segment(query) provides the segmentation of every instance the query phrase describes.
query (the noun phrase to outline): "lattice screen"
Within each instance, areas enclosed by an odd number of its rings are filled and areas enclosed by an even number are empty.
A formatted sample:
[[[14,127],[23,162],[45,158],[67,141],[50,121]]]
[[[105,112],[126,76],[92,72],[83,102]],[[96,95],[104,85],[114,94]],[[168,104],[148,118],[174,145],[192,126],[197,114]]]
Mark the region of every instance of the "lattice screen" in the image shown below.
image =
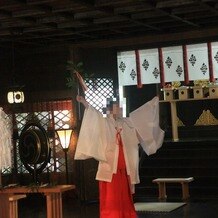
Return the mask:
[[[85,92],[85,96],[87,101],[95,108],[101,112],[102,112],[103,107],[105,107],[104,103],[106,103],[106,98],[109,98],[114,96],[114,93],[113,80],[109,78],[97,78],[95,79],[86,79],[85,81],[88,88],[88,91]]]
[[[37,107],[34,107],[35,112],[19,113],[15,113],[15,117],[19,136],[22,130],[22,129],[28,121],[39,121],[46,131],[52,119],[54,122],[53,127],[52,125],[53,130],[61,129],[69,127],[70,123],[73,119],[72,106],[72,102],[68,100],[67,109],[64,109],[64,102],[58,102],[58,107],[56,102],[48,102],[49,106],[45,107],[46,103],[37,103]],[[49,137],[49,141],[51,149],[51,159],[48,165],[47,169],[43,169],[47,172],[48,168],[50,172],[65,172],[65,162],[61,145],[58,137],[56,133],[53,137]],[[19,156],[18,141],[17,139],[16,146],[16,152],[17,173],[27,173],[26,169],[22,163]],[[2,173],[11,173],[11,168],[5,168]],[[55,108],[59,108],[63,108],[62,110],[55,110]],[[15,157],[12,155],[12,160]],[[66,102],[64,100],[65,104],[66,106]],[[37,109],[41,111],[36,111]],[[47,107],[47,112],[46,110]]]

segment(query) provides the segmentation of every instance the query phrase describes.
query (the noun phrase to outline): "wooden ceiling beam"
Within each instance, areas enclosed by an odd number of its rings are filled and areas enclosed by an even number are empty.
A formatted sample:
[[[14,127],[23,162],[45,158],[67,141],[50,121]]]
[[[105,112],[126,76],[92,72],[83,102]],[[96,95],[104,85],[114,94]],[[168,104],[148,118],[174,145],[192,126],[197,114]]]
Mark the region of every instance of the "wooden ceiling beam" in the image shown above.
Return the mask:
[[[60,29],[65,28],[76,28],[85,27],[89,25],[89,24],[88,22],[78,21],[71,21],[69,22],[63,22],[59,24],[57,24],[57,28],[59,29],[60,27]]]
[[[127,21],[128,19],[128,18],[121,16],[108,16],[110,17],[97,18],[93,20],[93,23],[96,24],[110,23],[117,22]]]
[[[95,2],[95,6],[99,7],[103,7],[108,6],[106,7],[110,6],[121,5],[125,5],[129,3],[130,4],[134,1],[130,0],[115,0],[111,1],[107,0],[96,0]]]
[[[155,18],[159,17],[161,19],[162,16],[163,18],[163,14],[161,13],[155,12],[157,11],[151,10],[153,11],[148,11],[139,13],[135,13],[131,15],[131,18],[135,20],[146,19]]]
[[[34,16],[38,16],[45,15],[46,13],[45,11],[39,10],[33,10],[30,9],[26,10],[20,10],[12,13],[12,17],[17,18]]]
[[[140,1],[138,4],[126,6],[118,7],[117,6],[114,10],[114,14],[119,14],[134,13],[134,14],[136,13],[143,12],[145,13],[154,8],[149,4],[143,3],[143,8],[142,5],[141,6]]]
[[[186,14],[198,12],[206,11],[207,9],[199,5],[195,7],[187,7],[177,8],[173,8],[171,11],[172,14],[180,15],[181,14]]]
[[[77,20],[81,19],[94,18],[99,18],[105,16],[105,12],[97,10],[93,10],[95,11],[91,11],[79,12],[74,14],[74,19]]]
[[[203,2],[215,2],[216,4],[217,0],[200,0]]]
[[[188,41],[197,40],[204,40],[205,38],[209,38],[214,37],[218,38],[218,28],[207,28],[209,29],[199,30],[187,31],[175,33],[166,34],[154,34],[146,35],[138,37],[131,37],[119,39],[117,39],[109,40],[111,39],[94,41],[89,41],[78,43],[76,42],[72,44],[72,46],[77,47],[86,48],[97,47],[101,48],[118,47],[133,46],[138,47],[143,46],[144,49],[147,45],[148,47],[152,44],[171,42],[172,43],[177,43],[184,40]]]
[[[185,6],[193,4],[195,4],[199,1],[193,0],[181,0],[183,1],[179,0],[161,0],[163,1],[158,1],[156,5],[156,8],[160,9],[165,8],[171,8],[176,7]]]
[[[14,0],[1,0],[0,3],[0,9],[5,9],[16,8],[20,6],[20,3]]]
[[[26,0],[26,4],[29,5],[41,5],[47,3],[45,4],[49,3],[58,2],[58,0]]]
[[[64,16],[58,15],[54,15],[52,16],[44,16],[36,19],[36,23],[39,24],[44,23],[42,24],[47,23],[60,23],[68,21],[68,19]]]

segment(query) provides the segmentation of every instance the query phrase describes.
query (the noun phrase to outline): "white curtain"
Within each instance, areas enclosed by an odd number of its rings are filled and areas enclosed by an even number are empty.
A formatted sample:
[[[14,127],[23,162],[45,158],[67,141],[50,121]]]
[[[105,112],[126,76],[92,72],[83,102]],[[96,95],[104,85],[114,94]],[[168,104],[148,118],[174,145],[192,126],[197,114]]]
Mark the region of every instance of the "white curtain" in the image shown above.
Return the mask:
[[[127,52],[119,52],[117,56],[118,72],[119,85],[122,86],[137,85],[137,77],[136,62],[135,51],[131,51]]]
[[[187,60],[188,66],[189,80],[200,80],[209,79],[209,68],[208,55],[208,51],[207,44],[205,43],[201,44],[199,44],[187,45]]]
[[[142,84],[151,84],[160,83],[160,77],[159,60],[158,49],[147,49],[145,50],[139,50],[140,62],[140,66],[141,78]]]
[[[211,50],[212,54],[212,58],[213,72],[214,78],[218,78],[218,42],[213,42],[212,44],[211,42],[212,52]]]
[[[182,46],[176,46],[172,47],[164,47],[162,50],[163,54],[163,58],[164,74],[165,82],[184,81],[184,68],[183,57],[183,53]]]

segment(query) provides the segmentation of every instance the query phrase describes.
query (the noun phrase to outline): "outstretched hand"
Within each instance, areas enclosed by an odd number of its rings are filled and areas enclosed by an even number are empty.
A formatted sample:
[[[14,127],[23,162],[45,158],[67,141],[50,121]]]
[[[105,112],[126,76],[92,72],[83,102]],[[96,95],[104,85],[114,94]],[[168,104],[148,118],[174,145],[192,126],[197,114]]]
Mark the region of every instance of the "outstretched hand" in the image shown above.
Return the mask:
[[[82,103],[86,108],[90,105],[88,103],[83,96],[81,96],[77,95],[76,98],[76,100],[80,103]]]
[[[85,97],[77,95],[76,98],[77,101],[81,103],[86,100],[83,98]]]

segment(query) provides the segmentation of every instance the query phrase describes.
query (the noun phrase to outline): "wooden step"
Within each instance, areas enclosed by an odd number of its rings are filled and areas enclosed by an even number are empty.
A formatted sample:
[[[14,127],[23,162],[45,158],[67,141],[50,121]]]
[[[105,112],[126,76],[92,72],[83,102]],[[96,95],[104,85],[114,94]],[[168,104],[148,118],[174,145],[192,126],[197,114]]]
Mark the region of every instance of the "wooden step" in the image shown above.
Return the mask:
[[[152,183],[152,179],[160,177],[188,177],[192,176],[196,179],[190,185],[190,192],[193,198],[193,199],[202,198],[205,194],[205,198],[210,199],[218,199],[218,189],[217,191],[218,177],[217,173],[218,171],[218,139],[211,139],[202,141],[194,140],[192,141],[184,140],[180,142],[164,142],[163,146],[158,150],[156,154],[149,156],[142,152],[141,153],[140,165],[139,172],[141,183],[136,186],[136,197],[141,198],[144,196],[148,196],[152,197],[157,196],[158,189]],[[171,185],[167,188],[169,189],[169,193],[177,196],[181,194],[181,188]]]

